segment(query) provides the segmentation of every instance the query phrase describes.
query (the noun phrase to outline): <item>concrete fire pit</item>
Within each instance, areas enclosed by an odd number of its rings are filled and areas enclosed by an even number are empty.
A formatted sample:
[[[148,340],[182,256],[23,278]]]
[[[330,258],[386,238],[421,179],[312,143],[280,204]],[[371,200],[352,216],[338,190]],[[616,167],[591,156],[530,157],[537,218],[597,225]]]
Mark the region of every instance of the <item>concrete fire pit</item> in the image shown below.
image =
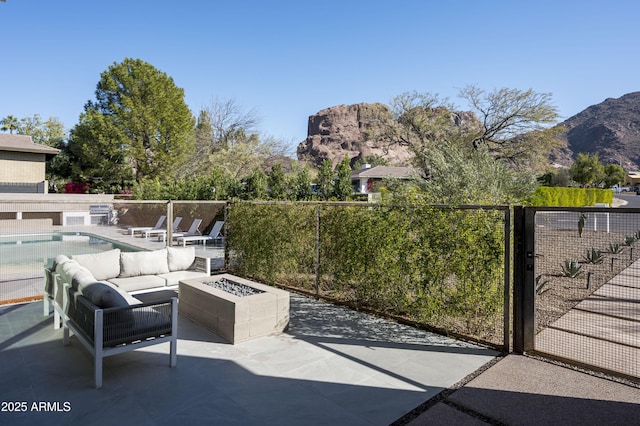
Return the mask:
[[[230,274],[222,274],[209,277],[179,281],[179,301],[178,308],[180,314],[201,325],[233,344],[240,343],[255,338],[284,331],[287,327],[289,322],[289,292],[241,278]]]

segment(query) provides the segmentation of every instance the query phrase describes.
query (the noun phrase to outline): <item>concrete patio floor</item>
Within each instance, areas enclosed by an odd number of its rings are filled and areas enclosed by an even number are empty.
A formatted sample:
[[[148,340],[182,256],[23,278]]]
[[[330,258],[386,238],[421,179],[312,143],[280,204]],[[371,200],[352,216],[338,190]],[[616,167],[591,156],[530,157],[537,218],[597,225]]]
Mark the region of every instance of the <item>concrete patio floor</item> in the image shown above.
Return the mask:
[[[169,367],[169,344],[162,344],[104,359],[104,388],[97,390],[93,388],[92,357],[73,337],[69,346],[62,346],[62,331],[53,329],[52,318],[43,316],[41,302],[1,306],[0,315],[0,401],[27,402],[26,412],[0,412],[0,424],[134,424],[138,425],[189,424],[293,425],[306,424],[384,425],[393,423],[443,390],[458,382],[500,354],[494,351],[297,295],[292,294],[290,327],[286,333],[261,338],[233,346],[183,317],[179,317],[178,363],[174,369]],[[45,411],[36,411],[34,403],[50,403]]]

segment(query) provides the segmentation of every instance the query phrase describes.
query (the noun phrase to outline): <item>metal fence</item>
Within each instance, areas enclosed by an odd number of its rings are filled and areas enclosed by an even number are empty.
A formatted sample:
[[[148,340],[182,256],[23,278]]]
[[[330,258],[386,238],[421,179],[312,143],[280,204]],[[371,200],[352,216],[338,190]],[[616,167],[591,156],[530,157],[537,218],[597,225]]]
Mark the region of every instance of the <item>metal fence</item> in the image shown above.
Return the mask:
[[[510,210],[506,207],[387,206],[358,203],[241,203],[230,203],[227,214],[227,246],[230,270],[272,284],[282,285],[352,306],[390,316],[403,321],[480,341],[505,350],[509,348],[510,257]]]
[[[568,208],[393,206],[359,203],[274,203],[179,201],[135,201],[78,198],[74,200],[41,202],[21,201],[0,202],[0,298],[4,303],[40,298],[43,290],[43,268],[59,253],[72,254],[80,245],[82,250],[103,250],[106,244],[125,244],[141,249],[153,249],[176,243],[170,225],[181,216],[180,231],[187,230],[196,218],[201,220],[198,231],[206,235],[216,221],[225,221],[225,245],[197,246],[198,253],[212,261],[211,269],[226,270],[409,322],[414,324],[477,340],[508,352],[512,338],[515,352],[534,353],[637,380],[640,376],[640,209],[618,208]],[[153,227],[163,215],[166,240],[129,233],[131,227]]]
[[[114,248],[125,250],[147,250],[161,248],[169,244],[176,244],[170,224],[180,216],[181,222],[176,231],[187,231],[195,219],[201,220],[197,232],[206,233],[216,219],[224,217],[226,202],[207,202],[139,201],[115,200],[111,197],[71,196],[66,197],[52,195],[47,197],[47,201],[37,202],[20,200],[0,202],[0,303],[10,303],[42,298],[44,286],[44,267],[52,264],[54,257],[59,254],[69,255],[102,251]],[[208,260],[209,269],[223,268],[224,252],[222,248],[210,245],[206,247],[198,247],[198,256]],[[132,228],[154,228],[161,216],[165,217],[160,226],[161,233],[144,234],[140,232],[130,232]]]
[[[633,379],[640,378],[640,261],[640,209],[616,208],[526,208],[516,213],[516,239],[522,243],[517,251],[516,280],[516,351],[534,353]]]

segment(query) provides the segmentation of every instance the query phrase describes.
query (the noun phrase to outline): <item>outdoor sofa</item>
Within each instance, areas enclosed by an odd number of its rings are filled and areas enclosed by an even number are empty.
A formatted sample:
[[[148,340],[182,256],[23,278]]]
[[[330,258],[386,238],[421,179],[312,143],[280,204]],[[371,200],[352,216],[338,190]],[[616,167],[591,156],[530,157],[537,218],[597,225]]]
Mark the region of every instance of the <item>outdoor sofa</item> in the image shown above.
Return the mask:
[[[54,325],[58,327],[61,318],[63,329],[63,344],[68,344],[71,330],[94,358],[94,376],[96,389],[102,386],[102,358],[162,342],[170,342],[170,365],[175,367],[177,343],[177,297],[157,302],[143,303],[131,295],[156,289],[175,288],[180,280],[205,276],[210,274],[197,268],[198,263],[193,249],[168,247],[160,250],[144,252],[122,252],[118,249],[92,254],[75,255],[70,258],[64,255],[57,256],[52,267],[45,270],[45,315],[49,315],[50,303],[54,308]]]

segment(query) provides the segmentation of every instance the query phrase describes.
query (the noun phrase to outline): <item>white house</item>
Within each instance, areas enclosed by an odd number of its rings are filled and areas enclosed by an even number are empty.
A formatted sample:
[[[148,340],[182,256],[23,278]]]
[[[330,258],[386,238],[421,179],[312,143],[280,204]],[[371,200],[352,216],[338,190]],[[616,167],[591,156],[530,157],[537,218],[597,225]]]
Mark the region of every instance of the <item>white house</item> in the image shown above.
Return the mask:
[[[376,184],[386,178],[409,179],[415,176],[415,170],[408,167],[378,166],[372,167],[368,164],[364,164],[360,170],[354,171],[351,175],[352,183],[356,191],[357,192],[365,194],[376,192]]]

